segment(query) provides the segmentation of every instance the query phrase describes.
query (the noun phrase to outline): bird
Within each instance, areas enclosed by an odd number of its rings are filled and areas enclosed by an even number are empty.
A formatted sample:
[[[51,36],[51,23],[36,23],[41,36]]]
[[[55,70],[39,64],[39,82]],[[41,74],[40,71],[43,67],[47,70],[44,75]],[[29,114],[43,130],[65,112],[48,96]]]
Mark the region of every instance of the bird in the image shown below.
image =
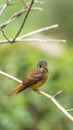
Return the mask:
[[[31,73],[26,76],[22,82],[22,83],[19,84],[13,91],[8,94],[8,96],[13,95],[11,94],[17,93],[17,94],[24,90],[28,88],[33,88],[31,89],[36,90],[42,85],[43,85],[46,80],[47,80],[48,76],[48,67],[47,62],[42,60],[43,61],[39,61],[36,67],[32,72],[31,70]]]

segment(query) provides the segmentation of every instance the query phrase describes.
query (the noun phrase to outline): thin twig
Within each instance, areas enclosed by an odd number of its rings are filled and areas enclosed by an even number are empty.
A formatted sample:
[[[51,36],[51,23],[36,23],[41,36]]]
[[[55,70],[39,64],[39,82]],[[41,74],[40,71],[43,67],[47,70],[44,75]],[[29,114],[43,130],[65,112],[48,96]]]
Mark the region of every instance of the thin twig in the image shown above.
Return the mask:
[[[60,25],[56,24],[54,25],[53,25],[41,28],[31,32],[19,37],[19,39],[22,39],[35,34],[46,31],[52,29],[59,27],[59,26]]]
[[[21,0],[22,4],[27,7],[27,5],[25,1],[23,0]]]
[[[28,42],[41,42],[45,43],[54,42],[58,43],[56,42],[60,43],[58,42],[62,43],[65,43],[66,41],[67,40],[54,39],[37,39],[39,38],[35,39],[28,39],[30,38],[26,39],[22,39],[16,38],[15,42],[25,42],[23,43]],[[9,41],[7,40],[0,40],[0,44],[8,43],[12,41],[12,39],[9,39]]]
[[[27,11],[24,9],[22,9],[22,10],[14,14],[5,22],[0,25],[1,30],[2,29],[8,25],[9,24],[16,20],[16,19],[24,13]]]
[[[17,33],[11,42],[13,43],[17,37],[20,33],[23,28],[24,25],[26,21],[30,11],[32,6],[34,2],[34,0],[31,0],[31,3],[28,9],[23,21]]]
[[[0,7],[0,17],[2,15],[8,6],[11,6],[17,4],[18,2],[9,3],[11,2],[11,0],[7,0],[7,2],[5,4]]]
[[[0,29],[1,30],[3,35],[8,42],[10,42],[9,38],[8,38],[3,29]]]
[[[63,113],[64,113],[65,116],[73,122],[73,116],[70,115],[67,110],[58,103],[54,97],[38,89],[37,91],[36,89],[37,94],[38,92],[39,94],[44,96],[54,103],[59,110]],[[18,79],[13,76],[6,73],[2,71],[0,71],[0,75],[1,74],[7,77],[8,77],[13,80],[18,81],[16,82],[22,83],[22,81]]]
[[[22,39],[18,40],[19,41],[32,42],[45,42],[43,43],[48,42],[46,43],[51,42],[59,42],[57,43],[61,42],[65,43],[66,41],[66,40],[54,39],[40,39],[36,38],[38,39],[34,39],[30,38],[32,39],[29,38],[27,39]],[[17,38],[16,40],[17,42]]]
[[[53,95],[53,99],[54,98],[61,94],[63,91],[61,91],[57,92],[57,93]]]
[[[1,16],[9,4],[11,0],[7,0],[7,2],[3,5],[1,10],[0,11],[0,16]]]
[[[34,7],[30,9],[33,10],[43,11],[43,8],[39,7]]]
[[[69,112],[72,112],[73,111],[73,107],[72,109],[68,109],[65,111]]]
[[[44,4],[44,2],[37,0],[35,0],[35,3],[38,4]]]
[[[1,30],[2,29],[8,25],[13,22],[23,14],[27,12],[27,8],[24,8],[14,14],[5,22],[0,25]],[[36,10],[40,11],[44,10],[42,8],[38,7],[32,7],[31,10],[32,11]]]
[[[38,93],[46,97],[52,101],[62,113],[65,113],[63,114],[67,116],[65,117],[67,117],[72,121],[73,121],[73,117],[66,111],[66,109],[59,104],[54,97],[40,90],[36,90]]]

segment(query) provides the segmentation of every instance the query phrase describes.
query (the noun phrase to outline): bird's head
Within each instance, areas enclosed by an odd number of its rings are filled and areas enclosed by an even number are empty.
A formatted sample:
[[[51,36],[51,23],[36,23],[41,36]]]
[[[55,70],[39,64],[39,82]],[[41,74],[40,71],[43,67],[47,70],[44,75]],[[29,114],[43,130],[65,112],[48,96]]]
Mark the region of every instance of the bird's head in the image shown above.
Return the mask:
[[[37,67],[38,69],[43,68],[47,69],[48,68],[47,63],[46,61],[39,61],[37,65]]]

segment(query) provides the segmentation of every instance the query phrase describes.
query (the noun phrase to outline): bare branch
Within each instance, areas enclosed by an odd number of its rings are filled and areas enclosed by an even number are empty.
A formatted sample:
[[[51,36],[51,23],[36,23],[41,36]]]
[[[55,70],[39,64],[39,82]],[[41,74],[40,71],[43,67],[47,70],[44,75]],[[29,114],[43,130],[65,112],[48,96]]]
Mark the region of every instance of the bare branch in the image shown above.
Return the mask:
[[[27,7],[27,5],[25,1],[26,0],[21,0],[22,4]]]
[[[3,29],[0,29],[1,30],[3,35],[8,42],[10,42],[9,38],[8,38]]]
[[[19,37],[19,39],[22,39],[35,34],[46,31],[52,29],[59,27],[59,26],[60,25],[57,24],[53,25],[45,27],[42,28],[31,32]]]
[[[7,2],[5,4],[0,7],[0,17],[2,15],[8,6],[11,6],[17,4],[18,2],[9,3],[11,2],[11,0],[7,0]]]
[[[31,3],[28,9],[23,21],[17,33],[11,42],[12,44],[14,42],[17,37],[20,33],[23,28],[24,25],[28,16],[32,6],[34,2],[34,0],[31,0]]]
[[[32,42],[45,42],[43,43],[48,42],[46,43],[51,42],[59,42],[57,43],[61,42],[65,43],[66,41],[66,40],[54,39],[40,39],[36,38],[38,39],[20,39],[19,41]],[[16,41],[18,41],[17,38]]]
[[[73,116],[70,115],[66,110],[66,109],[59,104],[54,97],[40,90],[36,90],[38,93],[46,97],[52,101],[63,114],[64,112],[64,115],[70,119],[72,122],[73,120]]]
[[[22,10],[16,13],[12,16],[9,18],[11,19],[9,19],[4,23],[0,25],[1,30],[2,29],[8,25],[9,24],[16,20],[16,19],[24,13],[27,11],[23,9]]]
[[[24,10],[24,8],[20,11],[16,13],[7,21],[3,24],[0,25],[0,30],[2,31],[3,35],[6,40],[7,44],[9,41],[9,43],[13,43],[15,40],[17,36],[18,36],[22,29],[26,20],[31,8],[34,1],[32,0],[30,4],[30,2],[27,3],[27,8],[26,5]],[[22,24],[16,35],[13,39],[9,39],[8,37],[5,33],[3,29],[6,25],[7,27],[7,25],[15,20],[25,12],[27,12],[24,19]],[[32,8],[32,10],[40,10],[41,12],[42,8],[37,7],[33,7],[35,8]],[[8,6],[10,3],[9,4],[10,0],[7,0],[7,2],[8,3],[4,4]],[[28,4],[29,5],[29,9],[28,6]],[[38,1],[37,3],[39,3]],[[40,4],[42,4],[41,2]],[[35,3],[36,3],[36,2],[35,1]],[[28,11],[27,9],[28,8]],[[8,42],[7,43],[7,41],[8,41]]]
[[[57,93],[53,95],[54,98],[61,94],[63,91],[61,91],[57,92]]]
[[[37,0],[35,0],[35,3],[38,4],[44,4],[44,2]]]
[[[25,8],[22,9],[14,14],[5,22],[0,25],[1,30],[2,29],[8,25],[13,22],[23,14],[27,12],[27,9],[25,5]],[[32,6],[31,11],[38,10],[38,11],[42,11],[43,9],[39,7],[33,7]],[[28,4],[27,3],[27,5],[28,5]]]
[[[34,7],[30,9],[33,10],[43,11],[43,8],[39,7]]]
[[[40,42],[47,43],[52,42],[56,42],[60,43],[58,42],[62,43],[60,42],[65,43],[66,41],[67,40],[54,39],[37,39],[39,38],[35,39],[28,39],[30,38],[26,39],[20,39],[16,38],[15,42]],[[11,42],[13,40],[11,39],[8,40],[10,41],[6,40],[0,40],[0,44],[7,43]]]
[[[0,75],[1,74],[7,77],[20,83],[22,83],[22,81],[18,79],[13,76],[6,73],[2,71],[0,71]]]
[[[10,17],[10,19],[4,23],[0,25],[0,30],[2,31],[3,35],[6,40],[0,40],[0,43],[11,43],[15,41],[16,42],[24,41],[25,42],[65,42],[65,40],[61,40],[51,39],[40,39],[42,38],[38,39],[39,38],[35,39],[25,39],[25,38],[34,34],[36,34],[40,32],[46,31],[50,29],[57,28],[58,26],[58,24],[53,25],[42,28],[31,32],[19,37],[17,37],[22,29],[26,20],[27,17],[27,13],[26,14],[23,22],[19,30],[14,38],[10,39],[8,37],[5,33],[3,29],[3,28],[9,24],[10,23],[14,21],[24,13],[27,12],[28,12],[28,14],[29,14],[31,8],[30,7],[31,5],[32,7],[32,3],[28,2],[27,4],[25,3],[23,4],[26,4],[25,8],[24,8],[20,11],[12,15],[14,16]],[[40,10],[41,12],[42,8],[37,7],[33,7],[32,10]],[[43,2],[36,0],[34,2],[34,3],[39,4],[43,4]],[[8,2],[11,0],[6,1]],[[27,7],[28,9],[28,11],[27,11]],[[33,0],[32,1],[33,3]],[[29,6],[29,9],[28,7]]]
[[[54,39],[40,39],[42,38],[38,39],[39,38],[35,39],[31,39],[33,38],[29,39],[29,37],[27,40],[26,38],[35,34],[46,31],[52,29],[56,28],[60,25],[56,24],[54,25],[49,26],[36,30],[31,32],[19,37],[15,39],[15,42],[24,42],[22,41],[27,42],[48,42],[46,43],[51,42],[64,42],[62,43],[66,42],[66,40]],[[8,40],[0,40],[0,44],[4,43],[8,43]],[[9,39],[9,42],[13,41],[11,40],[13,39]]]
[[[68,110],[67,110],[58,103],[54,97],[38,89],[38,90],[35,91],[40,94],[41,95],[42,95],[47,98],[52,102],[53,102],[58,109],[69,119],[71,119],[69,120],[73,122],[73,116],[71,116],[68,112]],[[20,83],[22,83],[22,81],[18,79],[13,76],[6,73],[2,71],[0,71],[0,75],[1,74],[7,77]]]
[[[0,11],[0,16],[1,16],[9,4],[11,0],[7,0],[7,2],[3,5],[1,10]]]
[[[68,109],[65,111],[69,112],[72,112],[73,111],[73,107],[72,109]]]

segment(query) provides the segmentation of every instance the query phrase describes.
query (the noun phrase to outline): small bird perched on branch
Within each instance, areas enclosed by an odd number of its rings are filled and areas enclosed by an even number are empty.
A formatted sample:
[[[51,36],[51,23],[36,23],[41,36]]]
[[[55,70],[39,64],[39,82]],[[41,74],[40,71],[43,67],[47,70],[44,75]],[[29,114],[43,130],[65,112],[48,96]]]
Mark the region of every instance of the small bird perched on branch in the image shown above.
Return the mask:
[[[47,62],[45,61],[39,61],[35,69],[29,74],[28,74],[22,82],[22,83],[18,85],[15,89],[16,90],[14,90],[9,94],[7,95],[9,96],[13,94],[14,93],[19,93],[25,89],[28,88],[32,88],[34,90],[38,89],[47,79],[48,77],[48,69]]]

